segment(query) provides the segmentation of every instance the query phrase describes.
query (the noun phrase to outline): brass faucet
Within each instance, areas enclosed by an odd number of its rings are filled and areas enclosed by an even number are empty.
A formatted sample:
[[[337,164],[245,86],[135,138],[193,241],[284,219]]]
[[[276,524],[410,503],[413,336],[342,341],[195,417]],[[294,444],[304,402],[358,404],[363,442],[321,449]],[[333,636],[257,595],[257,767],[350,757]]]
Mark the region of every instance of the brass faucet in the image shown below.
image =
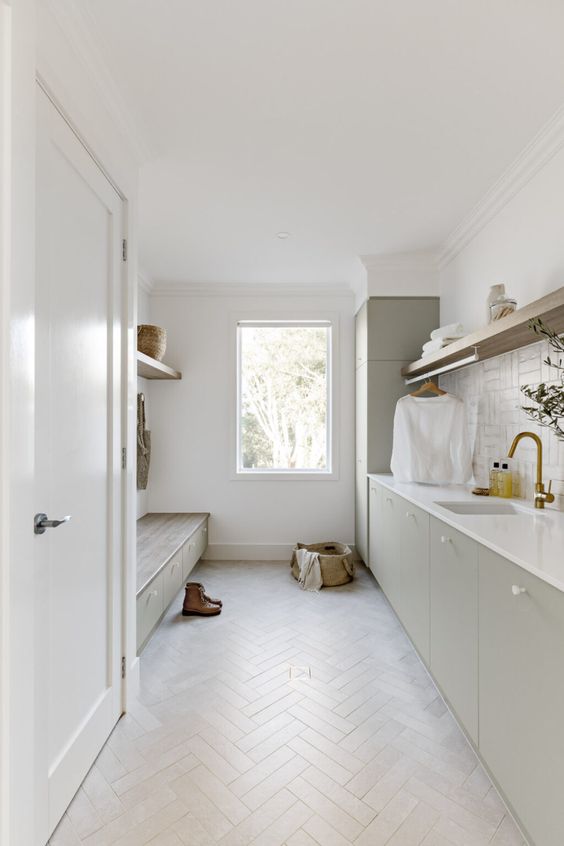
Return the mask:
[[[519,442],[526,437],[533,439],[537,447],[537,460],[536,477],[534,501],[535,508],[543,509],[545,502],[553,503],[555,497],[551,492],[551,480],[549,483],[548,491],[545,491],[544,485],[542,479],[542,444],[541,440],[537,434],[530,432],[521,432],[515,436],[508,453],[509,458],[513,457]]]

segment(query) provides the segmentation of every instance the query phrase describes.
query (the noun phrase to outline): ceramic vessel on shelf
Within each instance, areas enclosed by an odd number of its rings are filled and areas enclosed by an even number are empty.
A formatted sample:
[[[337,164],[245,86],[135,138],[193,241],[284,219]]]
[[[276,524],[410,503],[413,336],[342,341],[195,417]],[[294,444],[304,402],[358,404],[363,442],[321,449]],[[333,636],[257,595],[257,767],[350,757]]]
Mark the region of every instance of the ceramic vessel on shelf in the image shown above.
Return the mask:
[[[490,322],[494,322],[514,312],[517,307],[517,301],[504,295],[501,295],[492,302],[489,307],[490,311]]]

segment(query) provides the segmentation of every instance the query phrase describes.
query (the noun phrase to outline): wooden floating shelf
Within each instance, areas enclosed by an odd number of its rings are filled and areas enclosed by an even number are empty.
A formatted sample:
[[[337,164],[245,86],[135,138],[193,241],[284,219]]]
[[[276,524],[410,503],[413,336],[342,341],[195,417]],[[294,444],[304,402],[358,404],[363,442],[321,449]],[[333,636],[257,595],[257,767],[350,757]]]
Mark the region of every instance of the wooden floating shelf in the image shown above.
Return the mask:
[[[422,378],[431,371],[437,370],[450,365],[449,369],[456,370],[456,363],[471,356],[476,349],[481,361],[527,346],[540,340],[529,327],[529,321],[534,318],[539,318],[559,334],[564,333],[564,286],[510,314],[426,357],[409,364],[400,371],[404,379]]]
[[[178,380],[182,379],[182,373],[159,361],[137,350],[137,370],[138,376],[148,379],[157,380]]]

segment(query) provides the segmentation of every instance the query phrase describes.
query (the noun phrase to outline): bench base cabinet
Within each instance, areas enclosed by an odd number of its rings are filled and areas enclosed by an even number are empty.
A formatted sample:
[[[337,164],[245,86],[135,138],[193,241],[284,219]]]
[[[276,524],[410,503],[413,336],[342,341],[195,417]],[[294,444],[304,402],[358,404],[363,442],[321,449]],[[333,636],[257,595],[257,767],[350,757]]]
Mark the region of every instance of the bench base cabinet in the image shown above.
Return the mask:
[[[162,616],[164,609],[163,584],[163,575],[161,572],[142,593],[137,598],[137,640],[138,644],[143,644]]]
[[[184,543],[164,565],[160,565],[159,561],[155,561],[155,576],[149,582],[137,595],[137,653],[142,650],[173,600],[175,599],[191,572],[206,550],[208,541],[207,519]]]
[[[369,483],[369,565],[421,657],[425,660],[436,683],[533,846],[564,846],[564,594],[506,559],[370,478]]]
[[[180,550],[171,560],[166,566],[163,571],[163,583],[164,609],[168,607],[181,588],[183,583],[182,558],[182,550]]]
[[[480,752],[535,846],[561,846],[564,842],[564,594],[485,547],[480,547],[479,558],[480,646],[479,652],[480,700]]]

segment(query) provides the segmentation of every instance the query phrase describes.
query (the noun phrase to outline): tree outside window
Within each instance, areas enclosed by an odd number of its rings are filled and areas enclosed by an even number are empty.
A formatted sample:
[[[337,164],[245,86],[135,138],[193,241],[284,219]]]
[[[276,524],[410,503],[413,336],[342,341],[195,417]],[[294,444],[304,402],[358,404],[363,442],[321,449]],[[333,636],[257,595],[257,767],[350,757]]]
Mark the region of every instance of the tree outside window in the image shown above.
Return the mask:
[[[238,423],[238,472],[330,472],[329,406],[331,327],[327,322],[309,323],[279,322],[251,323],[241,322],[238,326]]]

